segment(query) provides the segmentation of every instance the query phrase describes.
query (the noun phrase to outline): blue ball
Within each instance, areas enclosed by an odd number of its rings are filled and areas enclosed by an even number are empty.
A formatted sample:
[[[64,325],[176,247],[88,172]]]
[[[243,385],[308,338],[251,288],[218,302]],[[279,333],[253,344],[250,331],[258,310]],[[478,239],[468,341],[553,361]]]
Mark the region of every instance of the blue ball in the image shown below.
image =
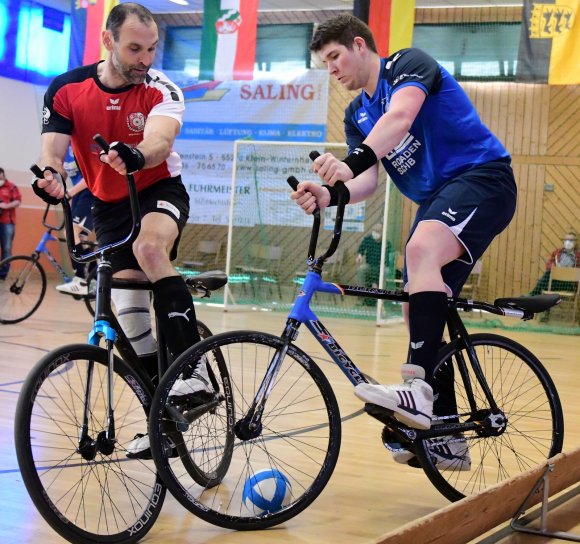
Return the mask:
[[[289,501],[291,492],[291,485],[289,480],[283,473],[276,469],[263,469],[250,476],[246,481],[244,485],[242,500],[245,507],[254,515],[260,515],[266,513],[273,513],[279,511]]]

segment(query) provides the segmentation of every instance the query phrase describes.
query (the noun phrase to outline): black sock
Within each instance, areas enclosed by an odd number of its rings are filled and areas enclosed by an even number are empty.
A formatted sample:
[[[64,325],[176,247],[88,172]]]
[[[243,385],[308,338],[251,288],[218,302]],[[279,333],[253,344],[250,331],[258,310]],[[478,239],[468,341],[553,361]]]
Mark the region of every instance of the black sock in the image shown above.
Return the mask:
[[[181,276],[170,276],[153,283],[154,305],[155,312],[170,352],[175,358],[192,345],[201,340],[198,332],[195,311],[191,295],[184,281]]]
[[[438,372],[434,375],[432,384],[434,392],[434,398],[433,413],[438,416],[457,415],[457,405],[455,391],[455,385],[454,362],[452,358],[449,358],[440,366]],[[452,419],[444,420],[443,423],[453,423],[458,421],[457,417]],[[446,341],[441,341],[440,349],[446,345]]]
[[[159,377],[158,358],[157,353],[139,355],[139,360],[145,369],[152,382],[155,387],[159,384]]]
[[[72,266],[75,272],[75,276],[80,278],[85,279],[85,267],[86,267],[85,263],[79,263],[72,259],[71,258]],[[84,251],[84,244],[80,243],[75,245],[75,250],[78,255],[82,255]]]
[[[433,372],[445,325],[448,311],[447,295],[443,292],[424,291],[409,295],[409,311],[410,349],[409,363],[421,366],[425,369],[426,381],[432,383]]]

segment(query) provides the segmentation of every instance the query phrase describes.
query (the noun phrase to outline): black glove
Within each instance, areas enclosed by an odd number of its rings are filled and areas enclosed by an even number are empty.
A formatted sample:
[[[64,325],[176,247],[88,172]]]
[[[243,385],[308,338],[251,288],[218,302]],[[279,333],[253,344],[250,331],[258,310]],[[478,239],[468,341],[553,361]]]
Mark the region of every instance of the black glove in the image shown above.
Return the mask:
[[[31,181],[32,188],[34,193],[38,196],[45,202],[51,205],[56,205],[62,202],[62,199],[59,199],[50,195],[42,188],[38,187],[37,183],[40,178],[36,177]],[[63,180],[61,175],[56,170],[48,166],[44,168],[43,172],[48,171],[52,172],[53,175],[56,180],[62,183],[66,191],[66,187]]]
[[[119,155],[125,164],[126,168],[128,174],[133,174],[142,169],[145,165],[145,158],[142,152],[136,148],[128,146],[122,142],[117,142],[110,143],[110,150],[115,150]]]

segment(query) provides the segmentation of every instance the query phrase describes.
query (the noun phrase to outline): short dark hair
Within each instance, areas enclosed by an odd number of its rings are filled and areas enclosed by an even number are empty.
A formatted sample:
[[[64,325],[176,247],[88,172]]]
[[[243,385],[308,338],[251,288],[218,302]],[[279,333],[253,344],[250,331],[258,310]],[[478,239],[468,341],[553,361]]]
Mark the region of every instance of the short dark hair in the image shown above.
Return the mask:
[[[320,51],[324,46],[333,41],[337,42],[352,50],[354,46],[354,37],[362,37],[370,50],[376,53],[378,52],[376,46],[374,38],[370,29],[363,21],[351,14],[343,14],[322,23],[317,27],[310,44],[310,50],[316,52]]]
[[[108,16],[106,23],[106,29],[111,32],[115,41],[118,41],[120,29],[128,16],[133,15],[137,16],[140,22],[148,25],[156,22],[155,21],[151,12],[145,7],[136,3],[122,3],[113,7]]]
[[[3,174],[5,173],[4,169],[0,167],[0,173]]]

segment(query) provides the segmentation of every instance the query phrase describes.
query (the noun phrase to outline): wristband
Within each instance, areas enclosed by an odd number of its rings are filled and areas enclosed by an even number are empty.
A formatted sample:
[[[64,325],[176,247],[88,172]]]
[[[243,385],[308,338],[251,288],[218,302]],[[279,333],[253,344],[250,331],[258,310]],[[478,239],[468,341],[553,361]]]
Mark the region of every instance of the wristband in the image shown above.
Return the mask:
[[[50,195],[43,189],[38,187],[37,183],[39,178],[36,177],[32,180],[31,185],[34,193],[42,199],[45,203],[52,205],[56,205],[61,203],[61,199],[59,199]],[[58,183],[59,182],[64,183],[60,174],[53,167],[48,166],[44,168],[43,172],[47,170],[51,172]]]
[[[116,151],[123,161],[125,163],[127,174],[133,174],[142,169],[145,165],[145,158],[142,152],[136,148],[117,141],[110,145],[110,149]]]
[[[344,205],[348,204],[350,200],[350,194],[349,190],[344,183],[339,183],[336,185],[332,186],[325,184],[321,186],[325,187],[329,191],[330,195],[330,201],[329,206],[337,206],[341,197],[345,200]]]
[[[353,152],[342,161],[353,171],[353,177],[356,177],[378,162],[377,161],[377,157],[373,150],[366,144],[362,143],[352,151]]]

